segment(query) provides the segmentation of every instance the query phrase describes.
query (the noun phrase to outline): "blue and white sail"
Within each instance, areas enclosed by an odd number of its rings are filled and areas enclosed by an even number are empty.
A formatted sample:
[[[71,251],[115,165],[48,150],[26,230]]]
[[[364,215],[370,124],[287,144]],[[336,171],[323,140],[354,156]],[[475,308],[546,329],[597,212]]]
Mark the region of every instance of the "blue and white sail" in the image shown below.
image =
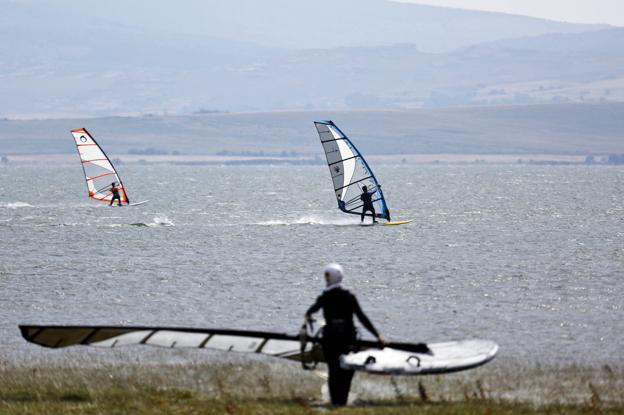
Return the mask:
[[[380,186],[375,176],[364,158],[351,141],[332,121],[320,121],[315,123],[326,157],[332,179],[338,206],[343,212],[360,215],[362,211],[363,205],[361,198],[363,186],[367,186],[367,191],[372,194],[373,203],[377,217],[390,221],[390,214]],[[366,216],[372,216],[368,211]]]

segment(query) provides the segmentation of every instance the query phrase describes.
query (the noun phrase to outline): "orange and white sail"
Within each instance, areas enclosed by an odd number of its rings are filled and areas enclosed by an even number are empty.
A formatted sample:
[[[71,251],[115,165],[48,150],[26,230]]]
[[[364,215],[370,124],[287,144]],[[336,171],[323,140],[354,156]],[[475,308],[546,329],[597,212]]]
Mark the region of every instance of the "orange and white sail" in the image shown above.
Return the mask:
[[[117,172],[106,154],[86,129],[83,128],[70,131],[74,138],[81,161],[88,189],[88,196],[96,200],[110,203],[113,195],[111,189],[113,182],[118,189],[121,200],[121,202],[130,203],[122,182]]]

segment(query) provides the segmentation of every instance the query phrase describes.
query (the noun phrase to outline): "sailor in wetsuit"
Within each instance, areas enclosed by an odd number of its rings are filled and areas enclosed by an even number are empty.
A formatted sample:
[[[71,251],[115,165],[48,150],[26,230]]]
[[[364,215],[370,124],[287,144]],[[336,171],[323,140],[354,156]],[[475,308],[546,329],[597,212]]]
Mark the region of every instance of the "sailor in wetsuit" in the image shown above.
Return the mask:
[[[112,205],[116,199],[118,202],[118,206],[122,206],[120,193],[119,192],[119,188],[117,187],[116,186],[115,182],[113,182],[110,189],[112,193],[112,198],[110,203],[109,206],[113,206]]]
[[[372,213],[373,223],[377,223],[376,218],[376,214],[372,200],[372,196],[375,192],[368,193],[367,186],[362,186],[362,193],[360,197],[363,203],[361,218],[361,222],[364,222],[365,214],[368,210]]]
[[[307,322],[311,319],[311,315],[322,309],[326,324],[324,328],[321,343],[325,360],[328,366],[329,372],[328,384],[332,405],[346,405],[354,371],[342,369],[340,365],[340,356],[354,350],[356,346],[356,331],[353,320],[354,313],[359,320],[377,339],[383,345],[385,341],[361,309],[355,296],[340,285],[343,278],[343,268],[338,264],[330,264],[325,267],[324,274],[327,286],[323,292],[312,306],[307,310],[305,317]]]

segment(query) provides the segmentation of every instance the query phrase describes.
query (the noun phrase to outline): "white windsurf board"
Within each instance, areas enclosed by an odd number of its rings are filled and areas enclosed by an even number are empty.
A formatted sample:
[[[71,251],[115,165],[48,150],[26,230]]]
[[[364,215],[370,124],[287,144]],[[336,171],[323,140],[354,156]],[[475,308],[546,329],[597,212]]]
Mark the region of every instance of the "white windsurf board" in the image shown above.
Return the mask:
[[[439,343],[427,343],[430,353],[416,353],[388,348],[378,349],[370,349],[341,356],[341,364],[343,368],[378,374],[409,375],[438,374],[454,372],[474,368],[487,363],[495,357],[499,346],[494,342],[487,340],[464,340]]]

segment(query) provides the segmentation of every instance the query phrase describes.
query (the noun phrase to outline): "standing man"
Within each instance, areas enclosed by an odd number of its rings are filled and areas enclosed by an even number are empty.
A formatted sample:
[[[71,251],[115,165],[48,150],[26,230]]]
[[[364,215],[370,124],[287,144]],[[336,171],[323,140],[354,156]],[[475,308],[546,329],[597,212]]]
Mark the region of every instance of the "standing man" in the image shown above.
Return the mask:
[[[362,186],[362,193],[360,197],[363,203],[361,218],[361,222],[363,223],[365,217],[365,213],[368,211],[372,212],[373,223],[377,223],[376,218],[376,214],[373,203],[372,197],[375,192],[368,193],[367,186]]]
[[[340,356],[348,353],[356,348],[356,331],[353,320],[355,314],[358,319],[377,339],[383,345],[385,341],[361,309],[357,299],[352,293],[342,287],[343,269],[339,264],[330,264],[325,267],[324,274],[326,282],[326,287],[323,292],[305,314],[306,321],[310,320],[312,315],[322,308],[326,325],[323,330],[321,344],[329,372],[328,384],[332,404],[340,406],[346,405],[354,371],[341,368],[340,363]]]
[[[120,193],[119,192],[119,188],[117,187],[115,182],[113,182],[110,189],[112,193],[112,198],[110,203],[109,206],[112,206],[115,200],[119,201],[118,202],[118,206],[122,206]]]

